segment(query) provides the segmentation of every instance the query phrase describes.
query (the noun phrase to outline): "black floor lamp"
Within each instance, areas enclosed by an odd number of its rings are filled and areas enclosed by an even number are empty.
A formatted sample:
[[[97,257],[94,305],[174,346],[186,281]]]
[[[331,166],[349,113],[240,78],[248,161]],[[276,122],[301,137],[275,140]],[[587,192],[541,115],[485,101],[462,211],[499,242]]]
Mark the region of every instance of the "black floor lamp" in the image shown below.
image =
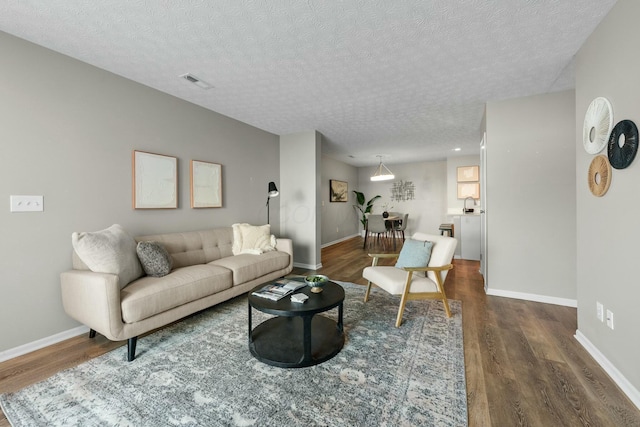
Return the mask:
[[[268,196],[266,204],[267,206],[267,221],[268,225],[270,223],[269,206],[270,199],[279,195],[279,192],[274,182],[269,182],[268,187]]]

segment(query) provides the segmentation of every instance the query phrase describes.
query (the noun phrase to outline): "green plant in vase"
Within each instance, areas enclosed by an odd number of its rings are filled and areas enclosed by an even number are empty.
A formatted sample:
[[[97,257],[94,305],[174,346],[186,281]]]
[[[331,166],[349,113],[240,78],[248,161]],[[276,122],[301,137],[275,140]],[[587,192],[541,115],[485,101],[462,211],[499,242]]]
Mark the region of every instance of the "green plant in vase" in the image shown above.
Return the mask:
[[[367,214],[371,213],[373,206],[375,200],[381,197],[379,194],[375,196],[365,203],[366,199],[364,193],[354,190],[353,191],[356,196],[357,205],[353,205],[361,212],[361,217],[360,221],[364,229],[366,229]]]
[[[394,206],[389,203],[385,203],[384,205],[383,203],[383,212],[382,214],[384,218],[388,218],[389,216],[389,212]]]

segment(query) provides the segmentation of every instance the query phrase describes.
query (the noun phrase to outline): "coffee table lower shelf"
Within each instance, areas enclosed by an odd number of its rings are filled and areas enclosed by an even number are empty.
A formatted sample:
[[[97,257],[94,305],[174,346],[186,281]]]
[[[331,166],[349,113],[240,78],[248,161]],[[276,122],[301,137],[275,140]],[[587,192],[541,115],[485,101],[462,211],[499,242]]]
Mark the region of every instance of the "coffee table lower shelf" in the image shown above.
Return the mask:
[[[249,345],[250,351],[254,357],[267,364],[283,368],[306,367],[318,364],[330,359],[340,352],[344,344],[344,333],[335,321],[322,315],[314,315],[310,316],[276,317],[267,320],[257,326],[251,333]],[[309,329],[305,332],[305,326]]]

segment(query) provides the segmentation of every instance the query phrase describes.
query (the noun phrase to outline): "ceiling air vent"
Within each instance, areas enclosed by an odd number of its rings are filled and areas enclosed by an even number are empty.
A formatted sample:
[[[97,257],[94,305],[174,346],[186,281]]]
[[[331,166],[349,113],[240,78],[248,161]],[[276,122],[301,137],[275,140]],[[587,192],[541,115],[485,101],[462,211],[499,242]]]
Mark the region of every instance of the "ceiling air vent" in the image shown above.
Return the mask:
[[[183,78],[199,87],[203,89],[210,89],[212,86],[200,79],[193,75],[194,74],[187,73],[179,76]]]

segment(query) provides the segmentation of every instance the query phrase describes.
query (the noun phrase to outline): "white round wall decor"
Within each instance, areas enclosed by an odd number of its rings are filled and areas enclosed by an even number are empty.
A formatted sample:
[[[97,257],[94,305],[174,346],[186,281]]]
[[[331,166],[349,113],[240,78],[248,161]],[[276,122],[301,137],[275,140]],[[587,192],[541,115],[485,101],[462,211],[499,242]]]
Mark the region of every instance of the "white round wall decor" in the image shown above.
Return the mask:
[[[603,150],[607,145],[613,125],[613,114],[610,102],[605,97],[598,97],[593,100],[589,106],[585,115],[583,130],[583,144],[586,152],[590,154],[596,154]]]

